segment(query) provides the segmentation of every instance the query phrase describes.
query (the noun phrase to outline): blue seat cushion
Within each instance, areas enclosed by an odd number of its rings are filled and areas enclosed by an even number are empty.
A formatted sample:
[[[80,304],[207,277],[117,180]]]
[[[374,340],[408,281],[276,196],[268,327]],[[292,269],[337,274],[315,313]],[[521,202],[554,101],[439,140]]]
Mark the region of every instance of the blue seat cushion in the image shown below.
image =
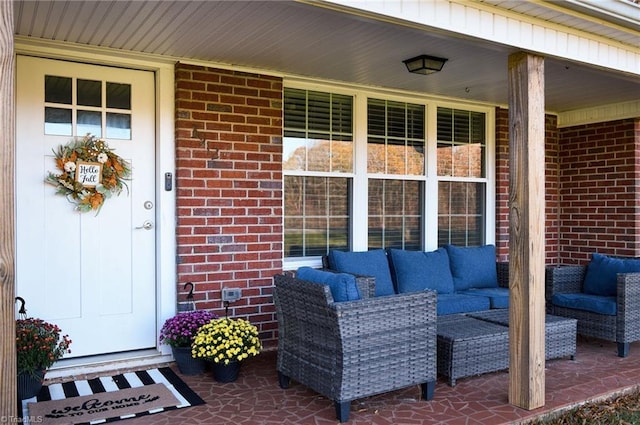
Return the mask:
[[[494,245],[486,245],[478,247],[460,247],[452,245],[447,245],[446,248],[448,253],[454,285],[455,291],[461,291],[473,288],[494,288],[498,286],[496,263],[496,254]]]
[[[434,290],[439,293],[453,293],[453,280],[450,269],[448,255],[445,249],[441,248],[433,252],[412,251],[397,249],[389,249],[388,253],[391,266],[392,276],[396,285],[398,293],[416,292],[426,289]]]
[[[437,294],[437,315],[444,315],[462,313],[487,310],[490,308],[490,303],[489,299],[490,298],[463,294]]]
[[[553,305],[561,307],[587,311],[600,314],[616,316],[617,310],[616,297],[611,295],[611,297],[580,293],[561,293],[553,295],[551,301]]]
[[[331,250],[328,255],[329,267],[334,270],[341,272],[350,273],[358,275],[371,276],[375,277],[375,296],[391,295],[395,293],[393,285],[386,253],[383,249],[360,252],[348,252],[335,250]]]
[[[610,257],[597,253],[593,253],[591,260],[587,267],[583,288],[583,292],[589,294],[607,296],[615,296],[617,292],[617,274],[621,273],[640,272],[640,259],[631,258],[627,259],[615,258]]]
[[[474,288],[461,292],[462,294],[478,296],[481,296],[489,298],[490,304],[490,308],[494,309],[509,308],[509,292],[508,288],[498,287],[496,288]]]
[[[351,301],[360,299],[360,295],[357,286],[355,276],[345,273],[336,273],[314,269],[310,267],[300,267],[295,274],[297,279],[329,286],[332,295],[335,302]]]

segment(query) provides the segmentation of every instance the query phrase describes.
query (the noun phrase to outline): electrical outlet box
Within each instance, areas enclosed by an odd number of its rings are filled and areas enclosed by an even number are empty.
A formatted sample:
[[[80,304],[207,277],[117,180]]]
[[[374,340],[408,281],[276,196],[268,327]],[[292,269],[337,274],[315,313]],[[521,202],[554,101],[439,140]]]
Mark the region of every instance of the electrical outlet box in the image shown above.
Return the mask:
[[[242,293],[241,289],[237,288],[222,288],[222,301],[225,302],[234,302],[238,300],[242,297]]]

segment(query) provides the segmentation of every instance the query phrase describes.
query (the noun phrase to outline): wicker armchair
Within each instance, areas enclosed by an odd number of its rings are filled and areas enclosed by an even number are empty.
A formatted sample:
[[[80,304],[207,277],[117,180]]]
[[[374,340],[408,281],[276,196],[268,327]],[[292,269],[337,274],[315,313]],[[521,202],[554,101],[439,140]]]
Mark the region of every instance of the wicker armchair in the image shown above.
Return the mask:
[[[278,274],[275,279],[274,298],[278,321],[278,352],[277,367],[280,387],[287,389],[291,378],[334,401],[338,421],[348,421],[351,400],[421,384],[422,398],[432,400],[437,376],[436,349],[436,293],[429,291],[373,298],[374,282],[372,278],[357,277],[357,282],[362,299],[356,301],[334,302],[329,287]]]
[[[556,306],[550,301],[555,293],[581,293],[587,266],[574,266],[548,267],[546,271],[546,299],[548,312],[553,315],[573,318],[577,319],[577,333],[583,335],[610,341],[617,342],[619,357],[626,357],[629,352],[629,343],[640,340],[640,273],[620,273],[617,277],[617,293],[616,300],[617,306],[616,315],[609,315],[599,314],[588,311]]]

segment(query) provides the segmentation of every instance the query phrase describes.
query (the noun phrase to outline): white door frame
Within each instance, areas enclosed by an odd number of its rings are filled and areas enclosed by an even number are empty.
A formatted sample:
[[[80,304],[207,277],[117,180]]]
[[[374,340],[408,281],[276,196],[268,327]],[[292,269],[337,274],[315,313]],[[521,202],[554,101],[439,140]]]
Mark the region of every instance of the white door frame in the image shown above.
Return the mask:
[[[53,59],[66,59],[91,64],[117,66],[155,72],[156,118],[156,209],[156,277],[156,334],[158,335],[163,322],[176,313],[177,290],[176,277],[176,252],[175,225],[176,221],[175,148],[174,101],[175,97],[174,80],[175,60],[134,53],[127,54],[109,49],[90,48],[86,46],[15,37],[15,53]],[[170,355],[170,347],[161,345],[156,341],[157,354]],[[171,173],[173,184],[171,190],[165,190],[165,173]],[[95,362],[88,358],[87,363]]]

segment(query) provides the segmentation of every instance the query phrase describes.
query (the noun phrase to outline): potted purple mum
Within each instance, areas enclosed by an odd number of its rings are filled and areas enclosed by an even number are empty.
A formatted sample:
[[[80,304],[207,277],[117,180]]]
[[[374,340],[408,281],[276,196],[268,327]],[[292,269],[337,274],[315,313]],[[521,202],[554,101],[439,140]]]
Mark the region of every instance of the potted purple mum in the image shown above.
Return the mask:
[[[187,312],[180,313],[166,320],[161,329],[159,338],[160,342],[170,346],[177,365],[180,372],[186,375],[196,375],[204,372],[207,363],[201,359],[193,358],[191,352],[191,345],[194,337],[200,327],[218,317],[214,314],[203,310]]]

